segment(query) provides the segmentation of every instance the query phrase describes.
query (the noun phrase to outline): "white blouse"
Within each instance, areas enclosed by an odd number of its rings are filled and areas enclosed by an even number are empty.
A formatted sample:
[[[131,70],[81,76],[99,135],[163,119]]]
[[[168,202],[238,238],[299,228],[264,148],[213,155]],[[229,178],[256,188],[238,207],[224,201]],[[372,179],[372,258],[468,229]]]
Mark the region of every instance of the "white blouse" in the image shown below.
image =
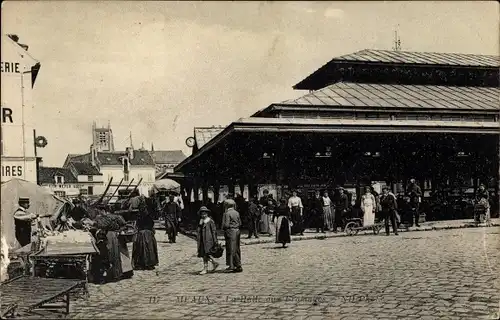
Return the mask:
[[[328,196],[326,197],[323,196],[322,198],[323,200],[323,206],[331,206],[331,200]]]
[[[291,196],[293,197],[289,198],[288,205],[289,208],[296,207],[303,208],[302,202],[300,198],[297,196]]]

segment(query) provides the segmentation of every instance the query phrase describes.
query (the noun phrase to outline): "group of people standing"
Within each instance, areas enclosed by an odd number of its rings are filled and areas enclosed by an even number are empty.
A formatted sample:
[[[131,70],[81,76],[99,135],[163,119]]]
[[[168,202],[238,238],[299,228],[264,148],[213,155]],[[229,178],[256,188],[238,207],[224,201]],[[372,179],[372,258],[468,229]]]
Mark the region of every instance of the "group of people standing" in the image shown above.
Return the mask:
[[[338,192],[336,198],[335,196],[333,201],[327,190],[324,191],[322,196],[320,190],[316,191],[312,206],[312,214],[314,222],[313,223],[316,227],[316,232],[323,232],[330,231],[337,232],[339,227],[343,230],[346,213],[349,207],[349,199],[343,188],[340,187],[336,189]]]

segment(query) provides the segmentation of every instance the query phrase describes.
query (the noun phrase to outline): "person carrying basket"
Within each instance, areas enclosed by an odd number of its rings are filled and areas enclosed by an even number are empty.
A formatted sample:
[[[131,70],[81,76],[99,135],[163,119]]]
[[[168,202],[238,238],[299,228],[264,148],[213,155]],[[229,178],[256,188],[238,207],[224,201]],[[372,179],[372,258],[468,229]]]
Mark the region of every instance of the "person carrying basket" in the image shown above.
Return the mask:
[[[202,275],[208,273],[208,262],[211,262],[213,267],[212,272],[216,270],[219,265],[212,257],[219,258],[222,256],[223,250],[222,246],[218,243],[216,227],[215,223],[209,215],[211,212],[206,206],[202,206],[198,212],[200,219],[198,226],[198,234],[197,238],[198,252],[198,257],[203,258],[203,263],[204,265],[202,271],[199,273]]]

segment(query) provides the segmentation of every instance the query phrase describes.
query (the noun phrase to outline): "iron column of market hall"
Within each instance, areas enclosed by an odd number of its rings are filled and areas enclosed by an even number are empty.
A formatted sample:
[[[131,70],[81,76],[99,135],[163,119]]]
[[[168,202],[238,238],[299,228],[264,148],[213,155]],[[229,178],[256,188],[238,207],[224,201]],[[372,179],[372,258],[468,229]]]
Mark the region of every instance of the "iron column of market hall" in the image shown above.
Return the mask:
[[[471,202],[478,184],[486,184],[489,192],[498,194],[500,173],[499,164],[499,56],[372,50],[363,50],[351,54],[334,58],[293,87],[306,92],[302,97],[272,104],[249,117],[241,119],[218,131],[212,138],[176,167],[176,171],[199,176],[201,172],[210,172],[212,176],[239,177],[245,172],[255,171],[257,178],[252,184],[278,184],[277,176],[282,177],[284,186],[293,185],[300,190],[303,201],[313,188],[332,188],[340,184],[358,198],[367,184],[388,184],[397,195],[404,195],[407,182],[413,177],[419,183],[423,193],[422,208],[428,220],[457,219],[472,218]],[[492,197],[492,216],[497,216],[500,196]],[[218,161],[213,161],[217,155],[225,155]],[[278,176],[277,169],[284,170]]]

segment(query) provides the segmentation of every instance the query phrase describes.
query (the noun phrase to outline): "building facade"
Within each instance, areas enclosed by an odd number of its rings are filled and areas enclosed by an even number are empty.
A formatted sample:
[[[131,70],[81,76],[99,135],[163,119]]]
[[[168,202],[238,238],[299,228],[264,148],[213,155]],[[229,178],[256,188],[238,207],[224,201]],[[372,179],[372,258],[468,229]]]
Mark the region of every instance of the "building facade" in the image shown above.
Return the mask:
[[[126,152],[99,152],[95,151],[81,155],[68,155],[63,167],[66,168],[80,164],[90,165],[96,168],[101,175],[103,183],[94,186],[93,193],[97,195],[104,193],[108,183],[112,178],[112,183],[108,193],[113,193],[115,189],[123,189],[130,185],[132,187],[141,182],[138,189],[141,194],[148,195],[150,189],[152,188],[155,181],[155,165],[153,159],[148,151],[133,150],[132,148],[128,148]]]
[[[425,192],[424,200],[427,204],[440,196],[439,202],[454,206],[467,198],[472,198],[480,183],[486,184],[492,196],[493,211],[498,213],[499,167],[499,73],[500,59],[496,56],[405,52],[399,51],[365,50],[333,59],[293,87],[308,92],[300,98],[273,104],[250,117],[234,122],[195,150],[191,156],[176,167],[176,171],[186,175],[186,187],[205,190],[227,184],[232,189],[237,185],[249,189],[251,194],[258,194],[257,185],[272,184],[277,185],[278,197],[287,197],[290,189],[298,189],[305,200],[316,190],[332,189],[340,185],[350,190],[358,200],[364,186],[372,184],[387,184],[397,193],[403,191],[409,178],[416,178]],[[459,218],[451,209],[448,218]]]
[[[85,196],[90,196],[94,195],[96,190],[102,189],[104,184],[103,175],[94,167],[86,163],[71,163],[66,167],[45,167],[41,166],[39,169],[39,185],[40,185],[48,189],[55,195],[62,197],[66,197],[70,198],[82,195]]]
[[[19,38],[14,35],[2,35],[1,60],[1,135],[1,182],[7,181],[13,178],[21,179],[37,183],[37,162],[35,146],[34,125],[34,112],[33,89],[41,64],[29,54],[27,46],[18,42]]]

